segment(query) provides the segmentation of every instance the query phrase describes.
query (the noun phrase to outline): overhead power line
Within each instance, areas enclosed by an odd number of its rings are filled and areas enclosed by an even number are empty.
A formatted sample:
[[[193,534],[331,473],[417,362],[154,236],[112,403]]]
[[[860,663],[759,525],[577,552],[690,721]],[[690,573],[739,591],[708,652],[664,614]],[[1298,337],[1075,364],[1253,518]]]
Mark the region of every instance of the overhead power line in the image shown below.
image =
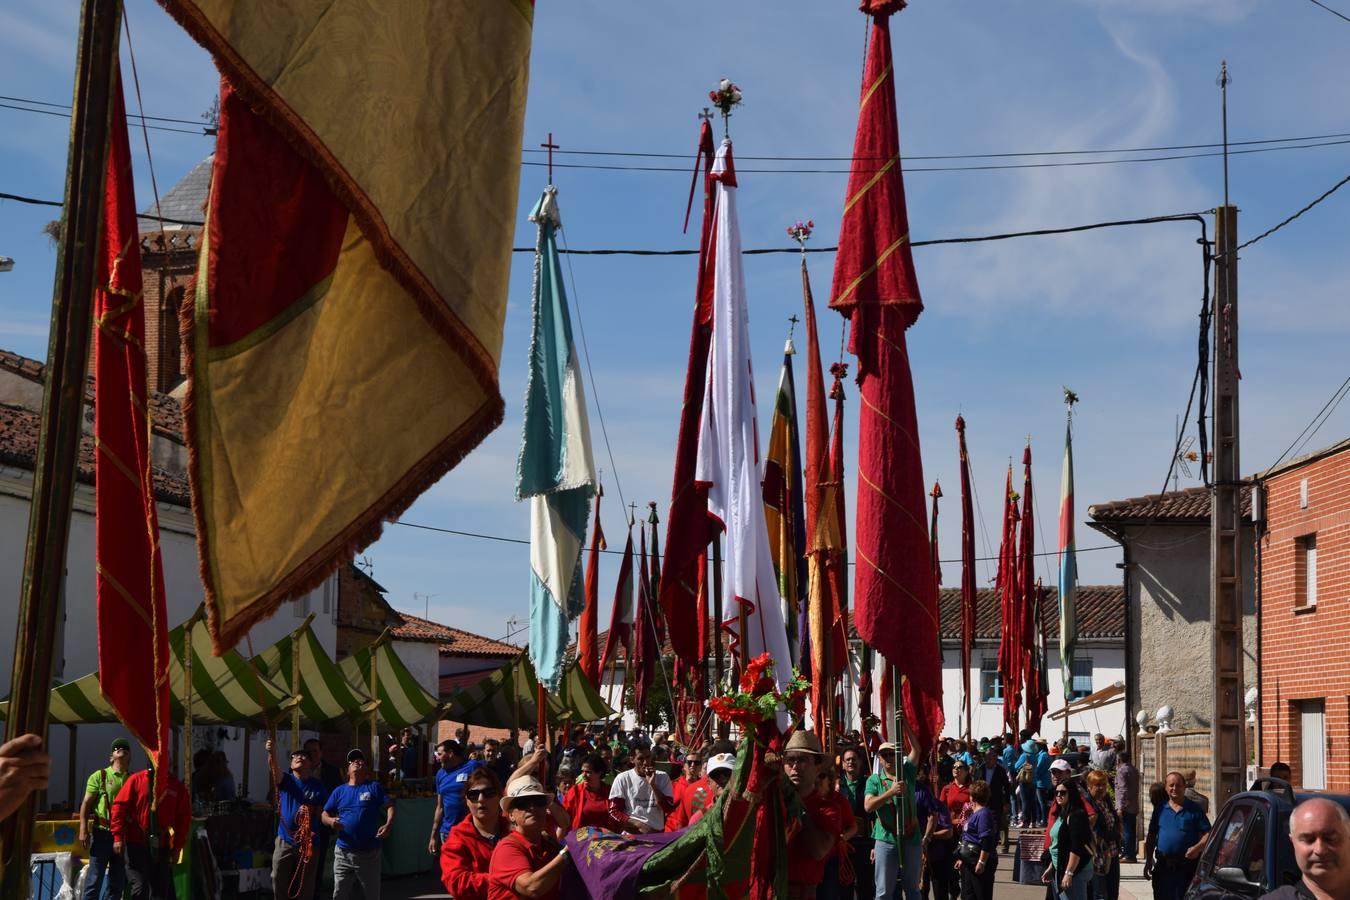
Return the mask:
[[[529,546],[530,541],[526,539],[468,531],[399,520],[395,520],[391,524],[427,531],[496,542]],[[1077,553],[1107,550],[1120,550],[1120,544],[1113,543],[1076,549]],[[1036,557],[1057,556],[1059,550],[1035,553]],[[625,551],[613,549],[604,549],[599,552],[615,555],[622,555]],[[996,556],[976,557],[976,561],[989,561],[998,560]],[[961,558],[939,560],[940,563],[961,563]],[[850,561],[849,566],[857,564]]]
[[[1328,12],[1349,23],[1350,23],[1350,17],[1336,10],[1317,0],[1308,0],[1317,6]]]
[[[1094,167],[1183,160],[1225,156],[1223,149],[1215,151],[1096,160],[986,164],[962,166],[911,166],[906,161],[904,168],[905,174],[920,173],[971,171],[993,171],[1027,169],[1082,167]],[[677,173],[685,176],[689,174],[689,166],[653,166],[565,163],[553,162],[553,168],[560,169]],[[1241,150],[1230,150],[1227,155],[1231,156],[1292,150],[1301,150],[1350,144],[1350,137],[1331,140],[1248,148]],[[754,168],[738,167],[738,172],[756,174],[850,174],[852,170],[843,168]],[[523,161],[522,166],[547,167],[548,163]],[[903,162],[914,157],[902,157]]]
[[[1223,145],[1218,143],[1191,143],[1136,147],[1063,149],[1040,151],[1003,151],[972,153],[918,154],[902,156],[908,172],[991,171],[1024,168],[1043,168],[1110,165],[1168,161],[1221,156]],[[1350,132],[1332,133],[1229,142],[1229,147],[1245,147],[1250,149],[1231,151],[1229,155],[1293,149],[1308,149],[1350,143]],[[1165,153],[1173,155],[1096,160],[962,166],[911,166],[913,161],[1012,159],[1140,153]],[[69,117],[70,105],[27,98],[0,95],[0,108],[33,113]],[[621,150],[557,150],[557,155],[687,161],[690,154]],[[863,157],[816,155],[740,155],[742,161],[769,162],[849,162],[868,159]],[[158,130],[207,136],[215,135],[214,129],[199,120],[147,114],[129,117],[149,121],[196,126],[196,130],[147,125]],[[634,166],[611,164],[555,163],[555,168],[631,171],[675,172],[687,174],[688,166]],[[849,174],[849,169],[742,168],[742,172],[768,174]],[[543,153],[536,148],[523,148],[524,153]],[[530,166],[544,166],[548,163],[524,162]],[[1214,152],[1178,153],[1197,150]]]
[[[1350,377],[1347,377],[1333,393],[1329,399],[1298,435],[1273,463],[1265,469],[1263,476],[1267,474],[1292,454],[1296,455],[1308,443],[1321,427],[1330,417],[1350,389]],[[1294,451],[1297,445],[1299,451]]]

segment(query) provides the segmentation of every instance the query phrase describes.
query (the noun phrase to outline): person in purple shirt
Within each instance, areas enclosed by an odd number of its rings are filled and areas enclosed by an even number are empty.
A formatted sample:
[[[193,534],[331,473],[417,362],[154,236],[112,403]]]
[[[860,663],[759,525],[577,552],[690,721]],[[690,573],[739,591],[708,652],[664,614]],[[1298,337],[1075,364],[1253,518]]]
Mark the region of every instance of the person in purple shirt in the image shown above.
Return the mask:
[[[927,878],[920,886],[921,897],[927,900],[930,888],[934,900],[949,900],[952,892],[954,871],[952,865],[955,836],[948,807],[932,792],[929,765],[925,763],[920,767],[915,792],[915,804],[922,841]]]
[[[987,804],[990,798],[989,783],[974,780],[970,787],[970,802],[968,808],[974,810],[967,815],[954,866],[960,875],[962,900],[991,900],[996,867],[999,826],[998,818]]]

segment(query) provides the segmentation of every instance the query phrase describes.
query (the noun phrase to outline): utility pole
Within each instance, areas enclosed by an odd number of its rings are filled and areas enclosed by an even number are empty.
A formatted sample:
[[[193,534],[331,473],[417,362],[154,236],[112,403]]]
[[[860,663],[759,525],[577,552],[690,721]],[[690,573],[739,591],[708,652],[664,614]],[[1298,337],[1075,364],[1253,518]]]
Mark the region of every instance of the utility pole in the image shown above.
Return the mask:
[[[1212,442],[1214,462],[1211,496],[1211,625],[1213,632],[1214,703],[1211,729],[1212,751],[1212,794],[1216,810],[1233,794],[1243,790],[1247,757],[1245,745],[1243,649],[1243,609],[1241,557],[1241,477],[1239,443],[1239,403],[1237,239],[1237,208],[1228,204],[1226,195],[1224,205],[1215,210],[1215,301],[1216,325],[1213,329],[1212,376]],[[1224,98],[1224,140],[1226,153],[1226,89],[1228,82],[1226,63],[1219,78]],[[1227,170],[1225,158],[1225,196]]]

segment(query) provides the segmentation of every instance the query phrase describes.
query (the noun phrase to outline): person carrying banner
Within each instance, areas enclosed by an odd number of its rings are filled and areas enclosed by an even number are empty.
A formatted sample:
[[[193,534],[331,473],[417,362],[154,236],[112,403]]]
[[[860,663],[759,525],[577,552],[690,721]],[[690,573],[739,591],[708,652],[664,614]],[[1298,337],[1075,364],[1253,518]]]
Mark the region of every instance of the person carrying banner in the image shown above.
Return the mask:
[[[917,749],[904,759],[902,767],[897,771],[897,748],[894,743],[886,742],[880,745],[877,755],[881,763],[881,770],[869,776],[865,790],[864,806],[867,812],[875,815],[872,836],[874,840],[874,879],[877,897],[893,897],[896,885],[903,871],[903,893],[905,900],[918,900],[921,864],[921,838],[917,825],[915,798],[918,757]]]
[[[162,772],[149,768],[128,776],[113,803],[111,810],[111,828],[114,852],[123,856],[130,896],[134,900],[174,900],[176,895],[172,877],[172,866],[188,842],[191,824],[191,807],[186,787],[173,774],[173,758],[166,752]],[[160,779],[158,807],[152,809],[156,779]]]
[[[322,806],[328,794],[321,781],[313,775],[306,750],[302,746],[291,750],[289,760],[290,770],[278,778],[276,768],[271,768],[277,792],[279,814],[271,871],[273,895],[276,900],[310,900],[314,896],[317,872],[322,860],[317,855],[317,833]],[[275,743],[269,738],[265,743],[270,766]]]
[[[553,796],[536,778],[525,776],[513,778],[501,803],[510,818],[511,832],[501,839],[493,851],[489,871],[488,900],[514,900],[523,896],[538,900],[557,900],[560,896],[560,879],[567,864],[568,848],[555,839],[549,813],[550,807],[557,804]]]

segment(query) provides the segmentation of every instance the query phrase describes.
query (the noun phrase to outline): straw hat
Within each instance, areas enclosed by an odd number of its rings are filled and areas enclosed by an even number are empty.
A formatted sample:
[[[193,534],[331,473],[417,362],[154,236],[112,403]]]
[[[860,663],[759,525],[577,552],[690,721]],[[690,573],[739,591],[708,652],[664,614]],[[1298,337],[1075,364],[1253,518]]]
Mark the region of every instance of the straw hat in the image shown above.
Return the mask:
[[[800,752],[813,754],[817,756],[824,756],[819,738],[812,732],[798,729],[791,737],[785,749],[784,753]]]
[[[501,801],[501,806],[504,811],[510,811],[515,800],[534,796],[552,798],[552,794],[545,790],[542,784],[532,776],[521,776],[514,779],[508,784],[505,795]]]

